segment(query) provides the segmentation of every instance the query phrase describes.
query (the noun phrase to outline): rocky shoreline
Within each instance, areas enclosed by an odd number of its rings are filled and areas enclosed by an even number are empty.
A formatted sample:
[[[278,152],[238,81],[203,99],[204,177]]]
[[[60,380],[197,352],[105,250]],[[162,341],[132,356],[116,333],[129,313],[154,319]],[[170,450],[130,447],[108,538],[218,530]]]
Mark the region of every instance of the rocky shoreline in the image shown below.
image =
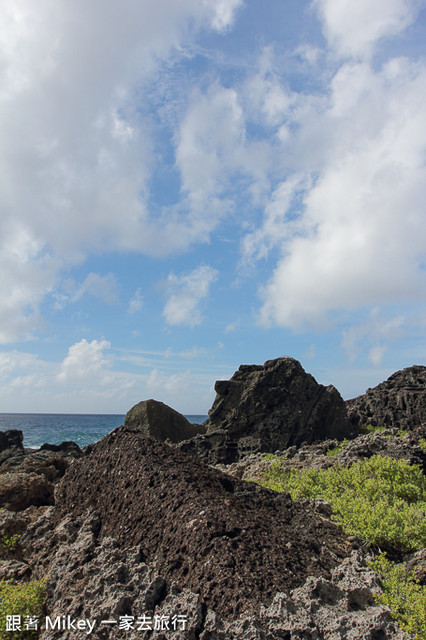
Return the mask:
[[[320,500],[292,501],[288,494],[279,494],[255,484],[270,464],[264,454],[279,455],[285,469],[325,469],[336,463],[345,467],[374,455],[390,456],[426,468],[425,436],[426,420],[426,367],[416,365],[394,374],[385,382],[356,399],[344,402],[336,388],[319,385],[293,358],[279,358],[260,365],[242,366],[229,381],[216,382],[217,395],[205,425],[192,425],[172,408],[151,399],[140,403],[127,412],[125,423],[100,441],[82,450],[74,443],[43,445],[38,451],[24,449],[21,431],[0,431],[0,541],[15,540],[14,544],[0,546],[0,579],[24,581],[46,578],[45,622],[39,636],[42,640],[82,638],[82,633],[101,639],[210,640],[320,640],[378,640],[410,638],[393,620],[388,609],[374,600],[373,593],[382,591],[378,577],[367,565],[368,552],[363,541],[348,535],[332,521],[329,505]],[[426,583],[426,550],[402,557]],[[385,429],[361,433],[367,423]]]

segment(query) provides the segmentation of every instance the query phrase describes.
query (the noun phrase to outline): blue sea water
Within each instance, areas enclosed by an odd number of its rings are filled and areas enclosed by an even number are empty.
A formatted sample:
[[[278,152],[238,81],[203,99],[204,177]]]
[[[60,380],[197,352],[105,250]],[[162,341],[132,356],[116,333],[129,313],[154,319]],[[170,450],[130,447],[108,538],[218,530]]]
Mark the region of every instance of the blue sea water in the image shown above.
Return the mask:
[[[37,448],[45,443],[58,444],[64,441],[74,441],[81,447],[99,440],[114,429],[124,423],[125,414],[34,414],[0,413],[0,431],[11,429],[18,429],[22,431],[24,436],[24,447]],[[201,424],[207,419],[208,415],[185,415],[191,423]]]

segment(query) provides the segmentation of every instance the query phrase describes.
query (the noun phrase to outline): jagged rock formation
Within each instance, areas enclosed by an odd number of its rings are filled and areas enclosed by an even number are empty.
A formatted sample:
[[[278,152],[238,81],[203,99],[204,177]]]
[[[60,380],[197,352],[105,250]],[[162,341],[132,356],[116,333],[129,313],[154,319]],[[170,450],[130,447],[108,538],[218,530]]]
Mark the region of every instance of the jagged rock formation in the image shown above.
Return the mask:
[[[72,459],[80,457],[84,454],[75,442],[66,442],[56,445],[45,444],[38,450],[24,449],[23,444],[23,435],[21,430],[10,430],[0,433],[0,489],[0,507],[15,511],[21,511],[32,505],[37,506],[54,504],[54,485],[64,474]]]
[[[126,415],[124,425],[130,429],[138,431],[148,436],[164,441],[168,440],[173,443],[188,439],[198,434],[206,432],[204,426],[196,424],[191,424],[183,415],[161,402],[151,399],[141,402],[132,407]]]
[[[346,405],[353,418],[361,424],[371,424],[375,426],[396,427],[403,429],[414,430],[426,423],[426,366],[414,365],[393,374],[385,381],[373,388],[367,389],[365,394],[347,401]]]
[[[361,555],[356,551],[336,564],[328,578],[321,576],[307,576],[300,586],[287,592],[277,591],[268,605],[260,604],[254,613],[238,612],[230,617],[221,615],[218,610],[207,606],[202,594],[175,581],[170,582],[145,561],[139,544],[125,548],[113,538],[98,535],[102,527],[100,514],[90,511],[77,518],[66,516],[54,530],[53,510],[48,510],[32,527],[25,539],[25,544],[33,543],[42,547],[47,534],[54,543],[55,552],[51,557],[47,582],[46,614],[52,618],[69,615],[73,619],[87,619],[96,624],[92,637],[108,640],[120,640],[124,634],[131,639],[170,640],[266,640],[308,640],[344,638],[348,640],[370,639],[409,640],[391,619],[389,611],[374,602],[373,593],[382,591],[376,576],[366,565]],[[181,614],[186,622],[177,626],[178,631],[157,630],[145,631],[138,629],[138,620],[170,619]],[[127,616],[131,626],[128,632],[118,627],[119,616]],[[65,640],[73,640],[82,636],[73,631],[63,631],[60,636]],[[42,633],[41,640],[55,640],[58,631],[47,630]],[[229,593],[227,583],[223,581],[222,590],[236,602],[239,593]],[[117,620],[115,625],[102,625],[102,620]]]
[[[242,365],[229,381],[216,381],[215,388],[217,395],[206,422],[207,434],[179,444],[181,450],[192,454],[211,464],[220,463],[228,464],[254,451],[269,452],[329,438],[343,439],[353,434],[353,428],[348,419],[344,402],[339,393],[332,385],[325,387],[317,383],[311,375],[306,373],[298,361],[286,357],[268,361],[263,365]]]
[[[223,617],[235,616],[243,611],[254,611],[262,604],[269,605],[276,591],[286,592],[301,585],[308,575],[330,578],[331,570],[351,550],[345,534],[334,524],[320,517],[314,511],[293,503],[287,494],[278,494],[253,484],[233,479],[221,472],[203,465],[172,447],[129,430],[123,425],[97,444],[90,455],[74,462],[57,488],[55,495],[58,518],[82,516],[89,507],[100,514],[99,538],[112,537],[123,547],[139,545],[141,556],[170,585],[174,580],[183,588],[199,593],[203,602]]]
[[[286,471],[308,469],[326,469],[337,464],[342,467],[349,467],[354,463],[377,455],[406,460],[410,464],[418,464],[426,473],[426,452],[420,443],[426,434],[410,432],[403,436],[399,435],[397,427],[359,436],[348,441],[327,440],[310,445],[304,445],[299,448],[293,446],[281,452],[277,452],[280,457],[282,469]],[[270,463],[263,454],[253,454],[239,461],[227,466],[221,465],[217,466],[232,476],[243,479],[260,480],[262,476],[269,467]]]
[[[23,441],[23,435],[22,431],[13,429],[13,430],[0,431],[0,465],[6,460],[10,457],[24,454]]]
[[[96,626],[92,636],[101,640],[117,640],[124,635],[132,640],[332,640],[343,638],[350,640],[408,640],[385,608],[375,603],[372,593],[381,590],[376,576],[366,565],[361,541],[345,535],[330,519],[331,507],[322,499],[293,502],[287,494],[278,494],[242,480],[263,471],[262,451],[283,451],[287,468],[326,467],[336,462],[348,467],[353,461],[378,453],[425,464],[421,429],[398,435],[399,423],[389,431],[361,436],[343,444],[340,439],[352,436],[355,422],[348,420],[345,405],[334,387],[322,387],[292,358],[282,358],[257,366],[242,367],[229,381],[216,383],[217,396],[205,428],[209,432],[193,437],[193,426],[167,406],[151,400],[138,404],[127,414],[125,424],[88,449],[85,455],[71,443],[57,446],[45,445],[36,453],[23,449],[21,432],[0,434],[0,501],[10,509],[39,504],[37,493],[28,501],[14,507],[15,497],[32,491],[28,481],[50,485],[44,504],[51,502],[55,482],[55,505],[0,512],[0,536],[23,535],[14,550],[0,549],[0,578],[19,580],[47,576],[46,615],[94,620]],[[186,630],[137,630],[137,620],[140,616],[173,618],[177,613],[186,616]],[[408,559],[423,584],[425,579],[424,549]],[[101,621],[122,616],[133,618],[135,624],[126,631],[117,625],[101,626]],[[227,462],[226,473],[184,453],[185,449],[207,462]],[[63,640],[77,640],[83,633],[73,630],[60,632]],[[58,630],[42,630],[41,640],[55,640]],[[416,393],[404,397],[420,409]],[[7,502],[1,489],[9,484]],[[332,458],[326,452],[340,445]],[[416,390],[421,378],[416,370]]]

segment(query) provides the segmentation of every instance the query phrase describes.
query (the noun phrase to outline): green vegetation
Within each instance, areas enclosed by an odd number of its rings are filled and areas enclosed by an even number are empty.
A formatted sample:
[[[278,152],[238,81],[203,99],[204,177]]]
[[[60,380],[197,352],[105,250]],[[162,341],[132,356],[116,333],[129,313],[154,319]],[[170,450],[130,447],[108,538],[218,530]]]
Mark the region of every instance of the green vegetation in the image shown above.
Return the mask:
[[[363,425],[360,425],[358,430],[360,434],[366,435],[374,433],[379,433],[385,431],[385,427],[381,426],[374,426],[371,424],[367,424]]]
[[[26,630],[25,626],[25,622],[29,621],[29,617],[41,617],[42,613],[42,608],[45,597],[45,584],[44,580],[33,581],[26,583],[14,584],[13,582],[0,580],[0,640],[32,640],[39,637],[39,630]],[[21,616],[21,630],[11,631],[6,631],[6,615]]]
[[[426,507],[426,480],[417,464],[411,466],[404,460],[396,460],[388,457],[374,456],[367,460],[357,462],[347,469],[336,465],[326,470],[304,469],[283,473],[279,459],[272,462],[261,483],[265,487],[278,491],[286,491],[295,499],[321,497],[329,502],[333,510],[333,518],[347,533],[362,537],[369,545],[376,545],[389,550],[413,551],[426,546],[426,521],[424,514]]]
[[[267,453],[266,452],[263,459],[267,461],[273,461],[278,460],[277,456],[273,454]]]
[[[400,438],[404,438],[407,434],[408,436],[409,431],[407,430],[399,429],[397,435]]]
[[[422,438],[419,441],[419,445],[423,452],[426,453],[426,439]]]
[[[327,450],[326,453],[327,456],[332,457],[336,456],[341,450],[343,446],[349,443],[349,440],[345,438],[340,444],[333,448]]]
[[[15,535],[7,536],[2,536],[0,539],[0,547],[4,549],[6,551],[13,553],[16,549],[20,538],[20,534],[13,534]]]
[[[363,538],[367,545],[407,552],[426,547],[426,480],[419,466],[415,465],[410,466],[405,460],[397,460],[388,457],[374,456],[367,460],[357,462],[347,469],[337,465],[325,470],[306,469],[283,472],[280,459],[273,458],[261,484],[270,489],[289,492],[293,499],[321,497],[329,502],[333,510],[333,518],[348,533]],[[418,640],[426,640],[426,588],[418,583],[413,575],[406,572],[404,567],[388,561],[381,553],[371,565],[380,575],[384,592],[375,596],[377,601],[389,607],[395,620]],[[335,455],[336,446],[328,455]]]
[[[426,586],[420,585],[413,572],[407,572],[403,565],[396,564],[389,561],[384,554],[380,554],[370,565],[380,576],[383,588],[383,594],[375,594],[376,601],[390,608],[394,618],[405,631],[414,635],[417,640],[426,640]]]
[[[380,426],[374,426],[370,424],[365,424],[358,427],[359,434],[366,435],[371,435],[375,433],[381,433],[387,430],[390,427]],[[402,438],[406,436],[409,432],[408,430],[400,429],[397,434],[397,437]],[[384,437],[393,437],[392,435],[388,435]]]

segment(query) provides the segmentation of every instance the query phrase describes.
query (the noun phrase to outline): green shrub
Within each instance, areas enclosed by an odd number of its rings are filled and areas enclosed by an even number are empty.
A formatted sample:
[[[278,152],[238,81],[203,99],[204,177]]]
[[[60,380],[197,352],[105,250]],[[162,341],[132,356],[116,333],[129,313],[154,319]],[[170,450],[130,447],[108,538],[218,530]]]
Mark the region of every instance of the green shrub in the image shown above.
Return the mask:
[[[332,457],[336,456],[341,450],[343,446],[349,443],[349,440],[345,438],[342,442],[335,447],[332,448],[327,450],[326,453],[327,456]]]
[[[0,640],[32,640],[39,637],[39,631],[25,629],[24,622],[27,616],[34,616],[41,619],[43,603],[45,598],[45,584],[44,580],[38,580],[25,583],[14,584],[13,582],[0,580]],[[11,631],[6,631],[6,620],[8,615],[20,616],[22,621],[21,630]]]
[[[399,429],[397,435],[399,438],[403,438],[410,433],[409,432],[408,430],[407,430]]]
[[[404,551],[412,551],[426,546],[426,521],[424,514],[426,507],[426,480],[417,464],[411,466],[404,460],[397,460],[388,457],[374,456],[372,458],[354,463],[350,468],[344,468],[336,465],[326,470],[306,469],[283,473],[279,460],[271,462],[269,470],[265,473],[261,485],[277,491],[286,491],[295,499],[321,497],[329,502],[333,510],[333,518],[349,534],[362,537],[370,544],[377,545],[386,549],[396,549]]]
[[[386,428],[382,426],[374,426],[371,424],[363,424],[365,425],[360,425],[358,428],[359,433],[365,435],[383,432]]]
[[[0,539],[0,547],[2,547],[5,551],[12,552],[16,550],[18,542],[20,538],[20,534],[13,534],[15,535],[7,536],[2,536]]]
[[[417,640],[426,640],[426,586],[420,585],[413,572],[407,572],[404,566],[390,562],[383,553],[369,565],[380,575],[383,589],[383,594],[374,594],[376,601],[390,608],[393,617],[405,631],[414,635]]]

